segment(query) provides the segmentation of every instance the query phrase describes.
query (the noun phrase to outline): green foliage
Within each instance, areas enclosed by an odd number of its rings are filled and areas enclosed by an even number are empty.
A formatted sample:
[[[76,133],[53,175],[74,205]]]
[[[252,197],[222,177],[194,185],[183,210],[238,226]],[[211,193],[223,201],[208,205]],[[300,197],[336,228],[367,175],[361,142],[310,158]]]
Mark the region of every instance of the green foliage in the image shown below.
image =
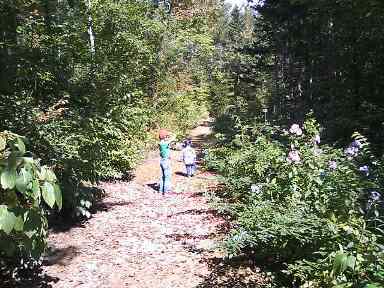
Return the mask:
[[[207,109],[204,102],[207,96],[207,90],[205,87],[201,87],[189,92],[169,97],[162,100],[157,103],[157,107],[158,111],[162,111],[162,113],[155,116],[157,118],[156,123],[161,127],[167,127],[179,135],[184,135],[185,131],[194,126],[203,116],[207,115]]]
[[[25,139],[17,135],[10,132],[0,132],[0,172],[1,176],[0,199],[0,261],[1,265],[13,263],[17,265],[19,260],[23,258],[28,260],[31,257],[37,260],[45,249],[46,245],[47,230],[46,207],[53,208],[56,206],[60,210],[62,206],[62,196],[55,174],[50,169],[45,166],[41,166],[38,161],[31,157],[31,153],[26,150]]]
[[[260,57],[273,59],[269,66],[260,67],[263,71],[271,76],[269,83],[271,94],[269,106],[275,111],[273,118],[286,121],[302,119],[309,110],[313,109],[318,120],[325,129],[325,134],[330,141],[339,141],[345,144],[354,131],[363,131],[374,145],[382,148],[382,133],[378,131],[383,124],[383,99],[380,95],[383,88],[382,73],[383,65],[382,38],[383,26],[380,24],[384,17],[384,3],[374,0],[360,1],[334,1],[330,0],[314,1],[281,1],[267,0],[254,5],[258,13],[257,19],[262,22],[256,30],[263,34],[270,47],[267,51],[260,51],[258,44],[253,47]]]
[[[259,257],[272,257],[276,263],[285,263],[286,274],[290,276],[292,281],[302,287],[351,287],[382,281],[382,273],[384,265],[383,234],[381,229],[383,222],[381,190],[380,160],[369,157],[369,143],[360,135],[355,135],[359,140],[352,143],[345,151],[325,145],[319,146],[318,125],[313,118],[308,118],[302,127],[293,124],[288,131],[277,127],[241,127],[241,133],[233,136],[231,141],[224,146],[210,150],[206,158],[208,168],[214,169],[222,175],[225,188],[221,195],[225,197],[225,205],[231,204],[231,212],[235,218],[235,228],[228,237],[227,246],[229,255],[255,251]],[[364,165],[369,166],[369,176]]]
[[[147,2],[106,0],[86,2],[72,1],[50,1],[43,0],[32,2],[9,2],[0,5],[0,11],[4,25],[0,25],[1,36],[0,43],[1,66],[0,105],[0,129],[10,130],[28,137],[31,141],[33,150],[43,163],[52,167],[57,175],[63,191],[63,214],[90,217],[90,206],[97,198],[92,189],[83,189],[88,185],[93,185],[103,179],[119,178],[129,173],[155,139],[153,130],[161,126],[182,134],[196,123],[206,112],[208,90],[207,61],[214,48],[205,17],[179,20],[166,15]],[[91,35],[95,38],[93,51],[91,44]],[[51,191],[49,186],[43,191]]]

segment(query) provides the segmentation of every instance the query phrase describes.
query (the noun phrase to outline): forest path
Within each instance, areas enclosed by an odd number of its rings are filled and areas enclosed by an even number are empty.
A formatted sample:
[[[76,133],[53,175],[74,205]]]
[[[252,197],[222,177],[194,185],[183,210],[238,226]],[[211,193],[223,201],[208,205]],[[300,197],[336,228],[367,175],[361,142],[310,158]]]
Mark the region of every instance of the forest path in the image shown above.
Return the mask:
[[[53,248],[51,260],[44,264],[43,270],[49,279],[55,279],[51,287],[60,288],[80,287],[84,288],[135,287],[142,288],[213,287],[210,281],[215,260],[223,258],[215,247],[223,229],[227,226],[226,221],[210,208],[203,193],[216,185],[215,175],[207,172],[199,172],[194,178],[187,178],[183,175],[184,165],[179,161],[181,152],[172,150],[173,193],[163,196],[153,188],[159,177],[160,173],[158,152],[153,150],[137,168],[134,174],[135,178],[129,182],[102,183],[101,187],[107,192],[98,212],[82,226],[61,232],[52,232],[49,237],[49,245]],[[211,132],[210,121],[205,121],[189,133],[199,150],[203,144],[207,142]]]

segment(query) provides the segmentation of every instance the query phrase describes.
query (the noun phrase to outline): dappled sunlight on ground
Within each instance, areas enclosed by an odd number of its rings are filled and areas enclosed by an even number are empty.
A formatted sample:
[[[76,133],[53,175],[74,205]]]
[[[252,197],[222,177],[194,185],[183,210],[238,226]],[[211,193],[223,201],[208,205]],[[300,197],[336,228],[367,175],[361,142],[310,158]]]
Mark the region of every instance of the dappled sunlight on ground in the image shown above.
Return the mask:
[[[224,220],[211,209],[202,195],[207,188],[215,184],[214,175],[206,172],[193,178],[185,178],[183,163],[179,161],[181,151],[173,151],[172,159],[173,175],[173,193],[163,196],[156,190],[160,172],[157,152],[150,153],[147,158],[136,170],[134,180],[130,182],[110,182],[101,184],[101,188],[105,189],[107,195],[99,205],[97,212],[83,227],[74,227],[68,231],[51,233],[49,240],[52,252],[44,267],[45,274],[59,278],[58,283],[51,283],[53,287],[184,287],[197,287],[211,274],[206,257],[220,257],[220,252],[216,251],[217,228]],[[199,146],[210,131],[209,126],[200,126],[192,131],[192,136],[197,139]]]
[[[242,271],[230,267],[224,260],[224,255],[218,248],[218,244],[229,227],[227,219],[209,206],[204,196],[207,191],[213,189],[218,184],[215,175],[209,172],[199,172],[192,178],[185,177],[183,164],[179,160],[181,155],[181,151],[173,151],[172,156],[173,180],[173,192],[164,196],[156,190],[160,173],[158,153],[155,151],[148,154],[145,161],[136,169],[134,180],[130,182],[119,181],[102,183],[99,187],[106,191],[106,196],[99,204],[93,217],[84,225],[65,230],[51,233],[49,239],[51,250],[43,268],[45,275],[55,278],[56,282],[51,282],[49,287],[63,288],[68,287],[96,288],[123,287],[155,288],[234,287],[256,287],[260,279],[253,280],[248,276],[241,279],[233,276],[233,271]],[[208,140],[211,129],[207,121],[190,132],[197,149]],[[240,285],[229,286],[236,282]]]

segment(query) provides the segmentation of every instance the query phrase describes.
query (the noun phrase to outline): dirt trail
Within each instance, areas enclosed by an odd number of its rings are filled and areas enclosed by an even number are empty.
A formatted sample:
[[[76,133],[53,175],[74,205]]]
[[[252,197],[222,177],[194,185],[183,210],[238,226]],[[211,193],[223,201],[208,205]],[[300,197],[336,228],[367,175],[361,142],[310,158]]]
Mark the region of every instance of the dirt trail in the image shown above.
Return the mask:
[[[173,288],[206,287],[204,283],[211,275],[210,259],[221,258],[215,248],[220,229],[225,225],[225,221],[210,209],[202,193],[215,184],[214,175],[204,172],[192,178],[187,178],[183,176],[184,167],[178,160],[180,156],[180,151],[172,151],[173,183],[174,193],[163,196],[152,188],[158,180],[160,173],[157,152],[151,153],[135,172],[135,178],[130,182],[102,183],[101,187],[107,191],[100,210],[81,227],[74,227],[67,231],[50,233],[49,244],[54,247],[52,259],[43,267],[43,271],[52,281],[50,285],[59,288],[84,287],[104,287]],[[200,146],[204,143],[211,132],[208,121],[191,131],[192,141]]]

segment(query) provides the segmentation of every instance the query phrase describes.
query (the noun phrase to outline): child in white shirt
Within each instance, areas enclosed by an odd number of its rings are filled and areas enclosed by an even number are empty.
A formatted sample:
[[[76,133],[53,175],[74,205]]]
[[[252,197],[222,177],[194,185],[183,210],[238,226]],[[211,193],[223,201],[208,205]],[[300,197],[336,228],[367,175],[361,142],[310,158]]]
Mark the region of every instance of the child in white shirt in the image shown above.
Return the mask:
[[[192,177],[195,172],[196,166],[196,153],[194,149],[193,147],[192,149],[192,141],[189,139],[185,141],[185,147],[182,151],[182,158],[184,163],[186,167],[186,171],[187,177]]]

